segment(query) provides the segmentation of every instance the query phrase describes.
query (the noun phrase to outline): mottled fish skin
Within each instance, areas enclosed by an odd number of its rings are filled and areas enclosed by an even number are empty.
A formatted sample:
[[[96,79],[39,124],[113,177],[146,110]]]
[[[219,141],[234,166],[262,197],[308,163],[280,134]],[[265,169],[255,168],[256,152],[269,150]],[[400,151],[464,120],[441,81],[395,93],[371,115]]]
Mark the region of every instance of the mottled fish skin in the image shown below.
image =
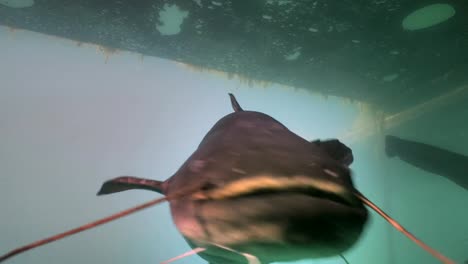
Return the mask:
[[[391,135],[387,135],[385,139],[385,151],[388,157],[397,157],[406,162],[425,171],[442,176],[448,179],[468,191],[468,156],[453,152],[442,148],[427,144],[404,139]]]
[[[352,161],[352,151],[338,140],[315,141],[310,142],[293,133],[277,120],[263,113],[243,110],[233,95],[229,94],[234,112],[220,119],[205,136],[194,152],[172,177],[156,184],[161,188],[152,189],[169,196],[185,191],[187,196],[169,201],[172,217],[177,228],[192,248],[207,248],[198,254],[211,264],[248,264],[247,255],[255,256],[263,263],[335,256],[352,247],[361,235],[368,218],[368,212],[360,200],[352,194],[355,190],[348,166]],[[117,191],[124,190],[121,182],[117,182]],[[112,180],[104,183],[112,187]],[[132,185],[130,189],[134,189],[137,185]],[[140,185],[144,189],[151,189]],[[226,250],[220,247],[233,249]]]

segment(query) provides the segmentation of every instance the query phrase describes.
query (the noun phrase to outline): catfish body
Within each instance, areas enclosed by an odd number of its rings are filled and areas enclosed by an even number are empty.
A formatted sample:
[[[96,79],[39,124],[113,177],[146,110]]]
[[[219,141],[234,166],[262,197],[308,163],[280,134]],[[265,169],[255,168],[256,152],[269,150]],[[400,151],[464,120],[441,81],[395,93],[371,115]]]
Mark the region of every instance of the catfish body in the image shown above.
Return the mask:
[[[177,228],[192,248],[203,247],[208,249],[198,254],[212,264],[233,264],[248,263],[245,257],[221,247],[225,247],[254,256],[264,263],[280,261],[294,261],[309,258],[329,257],[340,254],[352,246],[360,237],[368,217],[367,209],[352,193],[354,189],[348,166],[352,161],[351,150],[336,140],[310,142],[293,133],[278,121],[263,113],[243,110],[231,94],[234,112],[220,119],[207,134],[195,151],[172,177],[163,182],[131,177],[121,177],[105,182],[98,194],[106,194],[131,189],[150,189],[169,196],[187,190],[187,195],[177,199],[169,200],[172,217]]]

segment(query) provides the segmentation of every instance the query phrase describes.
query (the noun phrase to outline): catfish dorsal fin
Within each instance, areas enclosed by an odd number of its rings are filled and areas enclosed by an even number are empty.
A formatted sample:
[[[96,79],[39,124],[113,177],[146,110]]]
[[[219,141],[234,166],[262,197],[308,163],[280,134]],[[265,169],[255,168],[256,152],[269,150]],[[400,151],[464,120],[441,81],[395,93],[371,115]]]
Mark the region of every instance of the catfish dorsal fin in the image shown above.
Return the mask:
[[[231,102],[232,107],[235,112],[238,112],[243,111],[242,107],[240,105],[237,101],[235,97],[232,93],[229,93],[229,95]]]
[[[164,182],[148,179],[141,178],[130,176],[121,176],[104,182],[99,191],[96,195],[102,195],[114,193],[134,189],[141,189],[153,191],[164,194]]]

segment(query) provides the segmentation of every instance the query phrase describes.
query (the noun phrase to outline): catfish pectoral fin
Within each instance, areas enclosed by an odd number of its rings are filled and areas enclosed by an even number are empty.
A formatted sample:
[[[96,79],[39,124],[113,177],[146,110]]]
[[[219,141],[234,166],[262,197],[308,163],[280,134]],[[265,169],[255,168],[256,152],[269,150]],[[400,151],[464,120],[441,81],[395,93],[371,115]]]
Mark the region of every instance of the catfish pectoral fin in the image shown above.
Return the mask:
[[[121,176],[104,182],[97,194],[98,195],[102,195],[114,193],[128,190],[137,189],[141,189],[153,191],[163,194],[164,192],[164,188],[163,183],[165,182],[154,180],[141,178],[130,176]]]
[[[351,165],[354,159],[353,156],[352,150],[347,146],[341,142],[337,139],[329,139],[325,140],[315,140],[310,142],[323,149],[326,152],[334,159],[338,161],[347,166]]]

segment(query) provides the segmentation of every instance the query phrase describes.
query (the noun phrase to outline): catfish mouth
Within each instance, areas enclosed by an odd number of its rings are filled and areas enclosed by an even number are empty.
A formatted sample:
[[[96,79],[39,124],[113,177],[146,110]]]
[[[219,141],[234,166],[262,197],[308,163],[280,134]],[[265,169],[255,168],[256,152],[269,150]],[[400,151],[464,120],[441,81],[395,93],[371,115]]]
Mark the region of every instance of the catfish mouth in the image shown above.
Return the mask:
[[[178,209],[185,214],[178,216],[182,225],[183,221],[187,221],[187,215],[196,214],[208,231],[209,237],[203,232],[187,231],[185,235],[198,243],[213,243],[235,247],[240,250],[253,250],[248,253],[267,258],[267,252],[273,251],[285,261],[294,261],[298,255],[305,258],[330,256],[342,252],[351,246],[359,237],[367,218],[367,211],[363,204],[355,194],[352,185],[336,181],[325,180],[302,175],[291,176],[260,175],[236,180],[221,186],[210,186],[210,188],[193,194],[189,199],[204,201],[193,206]]]
[[[266,175],[260,175],[253,177],[244,179],[240,179],[227,184],[222,187],[214,187],[205,191],[202,191],[194,194],[194,199],[206,200],[219,200],[245,198],[262,197],[266,196],[291,194],[302,195],[313,198],[317,200],[327,201],[336,203],[346,207],[357,208],[363,208],[363,204],[353,193],[354,188],[335,182],[311,178],[306,176],[280,177],[274,177]]]
[[[299,194],[319,199],[320,200],[325,200],[341,204],[346,206],[353,207],[353,203],[349,200],[339,195],[332,193],[326,192],[322,190],[310,188],[292,187],[294,188],[280,189],[264,189],[252,190],[251,192],[239,195],[235,198],[244,198],[255,197],[276,195]]]

